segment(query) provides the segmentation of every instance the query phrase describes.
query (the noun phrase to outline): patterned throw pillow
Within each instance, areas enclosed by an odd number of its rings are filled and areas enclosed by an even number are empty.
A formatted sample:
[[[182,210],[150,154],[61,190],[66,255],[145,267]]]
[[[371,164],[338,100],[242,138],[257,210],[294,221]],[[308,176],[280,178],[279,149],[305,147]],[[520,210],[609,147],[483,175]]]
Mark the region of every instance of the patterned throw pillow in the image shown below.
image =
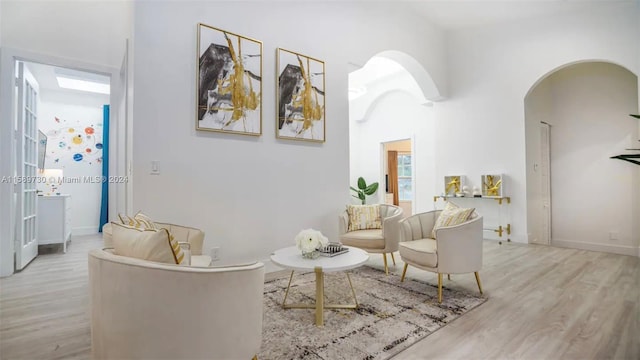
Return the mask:
[[[132,217],[122,214],[118,214],[119,219],[121,223],[128,226],[137,228],[142,229],[151,229],[156,230],[160,228],[152,221],[150,217],[140,211]]]
[[[159,229],[159,228],[151,218],[140,211],[133,217],[133,218],[135,222],[145,229]]]
[[[436,239],[436,230],[443,227],[451,226],[460,224],[468,220],[471,215],[474,212],[475,208],[462,208],[448,201],[445,207],[442,211],[437,219],[431,234],[432,238]]]
[[[347,211],[349,219],[348,231],[352,231],[370,229],[380,229],[382,225],[380,211],[380,204],[374,205],[347,205]]]

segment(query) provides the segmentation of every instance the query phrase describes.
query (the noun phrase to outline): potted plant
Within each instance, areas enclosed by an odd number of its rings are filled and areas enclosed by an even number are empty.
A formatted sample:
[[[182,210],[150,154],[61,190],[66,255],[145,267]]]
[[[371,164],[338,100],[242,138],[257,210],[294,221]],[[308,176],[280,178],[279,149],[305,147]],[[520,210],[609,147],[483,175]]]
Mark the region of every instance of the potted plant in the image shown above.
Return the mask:
[[[357,194],[351,196],[360,199],[363,206],[366,202],[366,195],[373,195],[377,190],[379,185],[377,181],[369,185],[367,185],[363,177],[359,177],[357,183],[358,190],[352,186],[349,188]]]

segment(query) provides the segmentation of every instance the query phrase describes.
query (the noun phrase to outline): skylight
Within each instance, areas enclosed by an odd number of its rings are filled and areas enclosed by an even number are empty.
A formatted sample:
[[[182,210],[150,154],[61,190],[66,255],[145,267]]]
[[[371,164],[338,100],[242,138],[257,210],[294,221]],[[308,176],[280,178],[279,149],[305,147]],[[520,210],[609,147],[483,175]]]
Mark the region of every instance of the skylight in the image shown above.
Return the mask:
[[[84,80],[58,75],[56,77],[58,84],[62,88],[90,92],[104,94],[110,94],[110,86],[108,83],[104,83],[87,80]]]

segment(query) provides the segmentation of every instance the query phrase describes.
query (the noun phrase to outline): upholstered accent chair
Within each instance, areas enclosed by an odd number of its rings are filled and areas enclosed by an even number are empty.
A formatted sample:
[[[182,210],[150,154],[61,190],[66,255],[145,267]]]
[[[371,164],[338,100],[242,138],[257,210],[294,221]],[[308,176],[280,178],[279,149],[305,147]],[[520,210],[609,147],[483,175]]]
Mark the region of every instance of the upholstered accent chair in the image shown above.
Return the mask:
[[[93,359],[252,359],[259,352],[262,339],[264,269],[263,263],[225,267],[194,267],[160,263],[116,255],[109,249],[96,249],[89,252],[89,270],[92,354]]]
[[[401,235],[401,241],[399,245],[399,254],[405,263],[401,280],[403,282],[409,264],[423,270],[434,272],[438,274],[438,301],[442,303],[442,274],[474,273],[480,293],[482,295],[482,290],[479,273],[482,267],[483,249],[483,218],[474,211],[466,221],[456,225],[435,228],[435,238],[432,237],[432,231],[441,212],[439,209],[413,215],[400,221]]]
[[[400,233],[399,222],[402,218],[403,210],[397,206],[385,204],[380,204],[379,207],[381,227],[377,229],[368,229],[349,231],[349,216],[347,210],[339,215],[339,239],[342,244],[359,248],[371,253],[379,253],[383,254],[385,273],[388,274],[387,253],[391,254],[393,263],[395,266],[395,259],[393,253],[398,250],[398,245],[400,238]]]

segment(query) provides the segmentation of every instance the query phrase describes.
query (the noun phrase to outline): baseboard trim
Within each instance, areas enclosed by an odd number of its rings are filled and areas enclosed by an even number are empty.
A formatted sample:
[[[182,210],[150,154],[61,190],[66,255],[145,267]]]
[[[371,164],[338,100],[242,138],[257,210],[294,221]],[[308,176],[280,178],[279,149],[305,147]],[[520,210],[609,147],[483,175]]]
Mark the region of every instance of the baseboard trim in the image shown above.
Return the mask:
[[[640,247],[617,245],[606,244],[588,243],[569,240],[555,240],[555,239],[551,241],[551,245],[560,247],[577,249],[595,251],[613,253],[617,254],[633,256],[640,257]]]
[[[94,226],[89,226],[87,227],[80,227],[72,228],[72,236],[76,236],[91,235],[98,234],[98,228]]]

